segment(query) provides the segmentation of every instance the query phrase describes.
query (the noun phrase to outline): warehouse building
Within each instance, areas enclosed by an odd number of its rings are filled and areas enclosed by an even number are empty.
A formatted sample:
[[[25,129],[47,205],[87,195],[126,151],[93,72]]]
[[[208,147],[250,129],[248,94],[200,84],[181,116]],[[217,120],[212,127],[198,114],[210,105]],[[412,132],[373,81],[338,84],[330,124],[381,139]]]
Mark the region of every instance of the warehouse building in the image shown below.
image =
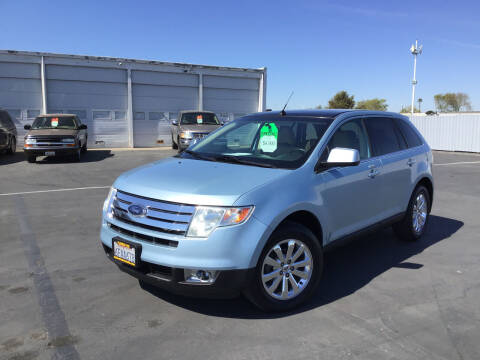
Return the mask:
[[[16,123],[19,133],[19,143],[23,143],[24,125],[31,124],[34,118],[42,113],[75,113],[89,126],[89,147],[147,147],[171,145],[170,124],[177,116],[179,111],[196,109],[214,111],[222,121],[227,122],[246,114],[264,110],[266,94],[266,69],[237,68],[103,57],[55,54],[48,53],[0,50],[0,107],[8,111]]]

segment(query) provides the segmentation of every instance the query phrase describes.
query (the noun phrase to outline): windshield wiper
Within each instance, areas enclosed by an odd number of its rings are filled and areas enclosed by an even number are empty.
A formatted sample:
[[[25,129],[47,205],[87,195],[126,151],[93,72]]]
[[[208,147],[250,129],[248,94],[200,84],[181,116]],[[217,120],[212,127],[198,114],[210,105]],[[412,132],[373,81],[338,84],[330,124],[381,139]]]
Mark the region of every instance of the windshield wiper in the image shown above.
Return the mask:
[[[213,162],[217,161],[216,158],[202,155],[196,152],[186,149],[184,152],[194,157],[202,160],[213,161]]]
[[[220,155],[215,157],[218,160],[228,162],[236,163],[246,165],[262,167],[269,168],[277,168],[277,167],[271,164],[264,163],[260,163],[252,161],[241,159],[237,157],[233,156],[224,155]]]

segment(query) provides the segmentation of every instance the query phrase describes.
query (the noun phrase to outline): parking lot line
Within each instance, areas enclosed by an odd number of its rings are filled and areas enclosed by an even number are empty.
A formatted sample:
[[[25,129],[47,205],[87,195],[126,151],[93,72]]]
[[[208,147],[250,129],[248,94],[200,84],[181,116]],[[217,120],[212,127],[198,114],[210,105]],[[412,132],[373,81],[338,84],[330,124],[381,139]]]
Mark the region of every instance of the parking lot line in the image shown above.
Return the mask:
[[[55,189],[46,190],[30,191],[25,192],[7,193],[0,193],[0,196],[6,196],[23,195],[29,194],[44,193],[55,192],[72,191],[81,190],[102,189],[106,189],[111,187],[109,186],[94,186],[90,187],[73,188]]]
[[[458,162],[448,163],[432,164],[435,166],[441,166],[452,165],[469,164],[475,164],[480,163],[480,161],[471,161],[469,162]]]

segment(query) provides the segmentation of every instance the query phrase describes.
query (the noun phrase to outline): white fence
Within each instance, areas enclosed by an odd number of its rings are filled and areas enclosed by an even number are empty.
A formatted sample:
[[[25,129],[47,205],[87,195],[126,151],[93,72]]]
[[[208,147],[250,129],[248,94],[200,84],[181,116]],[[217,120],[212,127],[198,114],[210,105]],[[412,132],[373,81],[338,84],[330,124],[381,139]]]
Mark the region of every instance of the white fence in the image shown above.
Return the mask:
[[[452,113],[450,114],[443,114],[428,116],[421,114],[411,117],[412,122],[422,134],[430,145],[432,149],[437,150],[474,152],[480,152],[480,113]]]

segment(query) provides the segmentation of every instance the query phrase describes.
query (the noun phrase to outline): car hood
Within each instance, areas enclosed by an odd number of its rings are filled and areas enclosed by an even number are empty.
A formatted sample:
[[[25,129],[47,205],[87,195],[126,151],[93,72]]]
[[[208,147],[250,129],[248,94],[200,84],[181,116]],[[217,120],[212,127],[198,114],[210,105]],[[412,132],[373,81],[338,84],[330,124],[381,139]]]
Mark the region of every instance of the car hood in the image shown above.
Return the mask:
[[[215,130],[221,126],[222,125],[181,125],[180,127],[180,131],[202,132],[211,132]]]
[[[40,135],[45,136],[45,135],[52,136],[74,136],[77,134],[78,130],[64,129],[35,129],[33,130],[29,130],[27,134],[28,135],[32,135],[32,136],[36,135]]]
[[[200,205],[207,205],[230,206],[243,194],[251,190],[288,174],[292,170],[266,168],[236,164],[177,158],[173,157],[128,171],[120,176],[113,185],[116,189],[136,195],[162,200],[187,204]]]

